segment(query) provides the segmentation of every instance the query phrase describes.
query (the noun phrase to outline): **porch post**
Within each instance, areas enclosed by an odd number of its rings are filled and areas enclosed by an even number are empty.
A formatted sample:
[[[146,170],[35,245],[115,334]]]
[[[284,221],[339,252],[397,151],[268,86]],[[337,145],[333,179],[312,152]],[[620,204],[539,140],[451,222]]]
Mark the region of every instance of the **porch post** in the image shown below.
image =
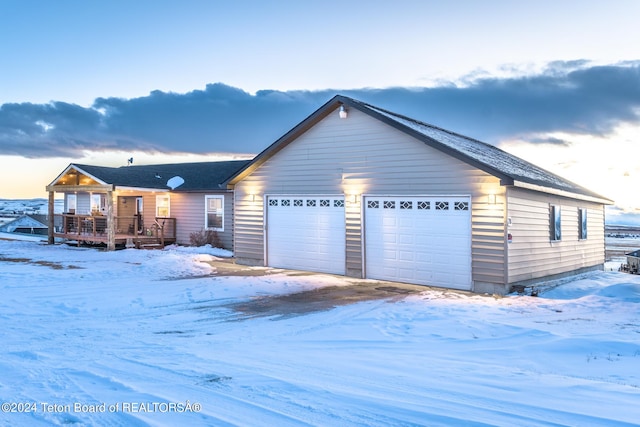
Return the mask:
[[[107,202],[107,251],[115,250],[115,217],[114,213],[113,192],[111,191],[107,191],[106,204]]]
[[[48,196],[49,194],[48,201],[48,244],[54,244],[54,228],[55,224],[54,217],[54,199],[55,191],[49,191]]]

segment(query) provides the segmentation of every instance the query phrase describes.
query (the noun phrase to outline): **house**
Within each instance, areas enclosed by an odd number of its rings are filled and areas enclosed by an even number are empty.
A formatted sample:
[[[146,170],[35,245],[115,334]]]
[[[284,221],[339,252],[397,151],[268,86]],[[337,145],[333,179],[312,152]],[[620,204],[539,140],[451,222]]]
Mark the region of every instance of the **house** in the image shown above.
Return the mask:
[[[106,244],[108,249],[113,249],[118,245],[130,244],[138,246],[170,243],[189,244],[191,233],[207,230],[216,231],[223,247],[232,248],[233,208],[233,199],[230,191],[220,187],[220,183],[249,162],[245,160],[229,161],[112,167],[77,164],[71,164],[48,185],[50,218],[61,217],[61,231],[56,231],[50,226],[49,243],[53,243],[54,237],[77,241]],[[52,212],[55,193],[62,193],[64,198],[64,213],[56,215]]]
[[[35,215],[37,214],[29,215],[25,214],[18,217],[0,226],[0,232],[19,233],[43,235],[48,235],[48,220],[46,215]]]
[[[635,251],[628,253],[625,254],[627,261],[627,265],[628,271],[634,274],[640,274],[640,249]]]
[[[234,193],[234,249],[237,262],[452,288],[479,292],[506,293],[515,285],[522,285],[544,278],[602,268],[604,261],[604,206],[612,201],[488,144],[343,96],[337,95],[262,152],[227,181],[227,188]]]

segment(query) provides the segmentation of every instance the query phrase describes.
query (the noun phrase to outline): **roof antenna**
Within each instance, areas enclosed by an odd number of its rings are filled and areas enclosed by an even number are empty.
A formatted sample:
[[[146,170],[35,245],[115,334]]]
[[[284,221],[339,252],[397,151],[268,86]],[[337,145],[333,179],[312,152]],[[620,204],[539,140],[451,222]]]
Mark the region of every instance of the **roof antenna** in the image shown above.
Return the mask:
[[[131,165],[132,163],[133,165],[133,157],[132,157],[128,159],[127,160],[127,166]]]

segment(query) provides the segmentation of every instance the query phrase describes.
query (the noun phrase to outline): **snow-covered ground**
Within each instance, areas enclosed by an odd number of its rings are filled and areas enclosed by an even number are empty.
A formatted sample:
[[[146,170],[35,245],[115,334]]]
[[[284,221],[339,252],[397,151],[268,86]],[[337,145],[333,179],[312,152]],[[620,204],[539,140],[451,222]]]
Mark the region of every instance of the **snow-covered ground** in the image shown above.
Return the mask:
[[[640,277],[616,272],[599,272],[564,281],[560,287],[547,286],[538,298],[526,296],[495,297],[426,289],[422,293],[394,299],[362,302],[296,316],[246,316],[234,310],[232,303],[326,286],[353,284],[357,280],[324,275],[211,276],[211,250],[172,248],[162,251],[127,250],[112,252],[0,240],[0,376],[1,426],[71,425],[109,426],[183,425],[196,426],[401,426],[487,426],[619,426],[640,424]]]

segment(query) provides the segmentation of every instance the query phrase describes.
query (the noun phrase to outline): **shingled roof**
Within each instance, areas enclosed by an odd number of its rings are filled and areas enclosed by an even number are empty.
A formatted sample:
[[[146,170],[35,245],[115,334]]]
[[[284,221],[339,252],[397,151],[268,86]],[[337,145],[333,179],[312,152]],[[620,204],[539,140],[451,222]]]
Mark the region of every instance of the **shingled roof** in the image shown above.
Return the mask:
[[[391,126],[423,142],[427,145],[499,178],[503,185],[512,185],[569,196],[574,195],[604,203],[612,203],[610,200],[579,185],[504,151],[493,145],[435,126],[344,96],[336,95],[307,118],[275,142],[229,179],[226,184],[234,184],[269,158],[301,135],[325,117],[343,105],[349,108],[354,108]]]
[[[109,167],[79,164],[73,164],[69,165],[107,184],[111,184],[115,186],[169,190],[170,188],[167,184],[168,180],[174,177],[180,177],[185,180],[183,184],[173,190],[182,192],[221,189],[220,184],[237,171],[248,164],[249,160],[235,160],[229,161],[166,164],[113,167]]]

